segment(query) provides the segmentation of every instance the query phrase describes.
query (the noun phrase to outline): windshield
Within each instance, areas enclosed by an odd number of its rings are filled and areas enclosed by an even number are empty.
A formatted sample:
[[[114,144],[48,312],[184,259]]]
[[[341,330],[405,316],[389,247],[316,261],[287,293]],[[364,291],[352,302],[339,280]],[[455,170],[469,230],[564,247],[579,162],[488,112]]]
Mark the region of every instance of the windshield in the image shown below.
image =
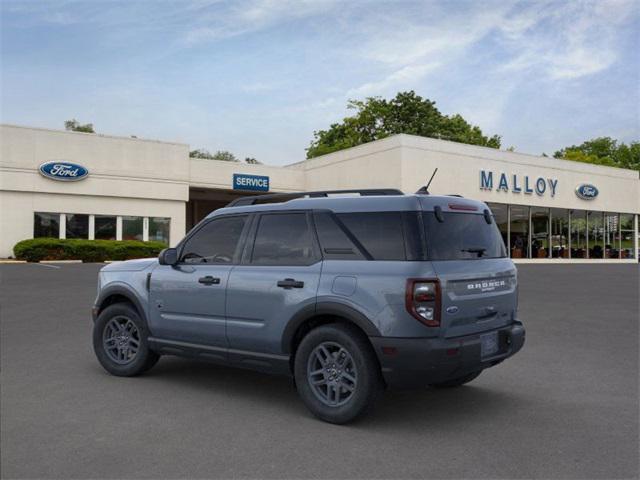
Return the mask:
[[[457,260],[495,258],[506,257],[506,251],[502,238],[494,220],[489,225],[485,219],[484,215],[465,213],[442,212],[442,223],[436,217],[434,212],[424,212],[423,216],[426,233],[428,255],[430,260]]]

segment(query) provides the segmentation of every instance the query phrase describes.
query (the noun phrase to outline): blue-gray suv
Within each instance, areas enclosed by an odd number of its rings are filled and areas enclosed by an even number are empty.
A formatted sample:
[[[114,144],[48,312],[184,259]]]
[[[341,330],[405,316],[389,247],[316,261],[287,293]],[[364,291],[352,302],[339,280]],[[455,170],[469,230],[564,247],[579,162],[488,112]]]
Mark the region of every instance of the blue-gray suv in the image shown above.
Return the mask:
[[[526,333],[517,315],[517,274],[489,208],[484,203],[455,196],[405,195],[398,190],[358,190],[354,195],[341,192],[319,192],[242,197],[206,217],[174,248],[165,249],[157,259],[134,260],[107,265],[99,272],[98,293],[93,310],[94,325],[93,344],[98,360],[110,374],[129,377],[149,370],[163,354],[178,355],[291,376],[304,403],[317,417],[332,423],[346,423],[370,410],[384,387],[456,387],[472,381],[485,369],[496,365],[522,349]]]

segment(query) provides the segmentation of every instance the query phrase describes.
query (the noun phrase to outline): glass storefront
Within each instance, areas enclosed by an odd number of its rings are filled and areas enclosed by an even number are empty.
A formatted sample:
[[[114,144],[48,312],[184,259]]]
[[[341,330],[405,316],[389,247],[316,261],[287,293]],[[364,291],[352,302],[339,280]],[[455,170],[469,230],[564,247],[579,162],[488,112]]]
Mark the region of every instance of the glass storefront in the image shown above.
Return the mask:
[[[148,217],[126,216],[81,214],[34,212],[34,238],[45,237],[76,239],[116,240],[146,240],[159,241],[168,245],[170,238],[170,229],[171,219],[166,217]]]
[[[620,214],[621,253],[621,257],[626,259],[637,258],[637,252],[634,251],[634,237],[635,233],[634,226],[634,214]]]
[[[162,242],[168,245],[169,244],[170,224],[170,219],[162,217],[149,217],[148,233],[148,237],[150,241],[157,241]]]
[[[615,214],[605,213],[604,218],[604,232],[605,254],[605,258],[615,259],[620,257],[620,246],[619,215]]]
[[[525,258],[542,259],[548,258],[561,259],[623,259],[636,258],[634,251],[634,215],[596,211],[574,210],[489,203],[498,228],[513,259]]]
[[[36,212],[34,215],[34,238],[47,237],[59,238],[60,216],[59,214],[50,213]]]
[[[550,230],[549,220],[549,208],[531,207],[531,226],[532,230],[531,239],[531,258],[548,258],[550,255],[549,234]]]
[[[143,240],[143,217],[123,216],[122,219],[122,240]]]
[[[569,211],[565,209],[551,209],[551,258],[569,258],[569,239],[570,235],[569,226]]]
[[[66,214],[66,238],[89,239],[89,215],[83,214]]]
[[[571,213],[570,235],[571,241],[571,258],[578,258],[582,259],[587,258],[587,212],[580,210],[573,210]]]
[[[509,234],[510,242],[510,254],[512,258],[529,258],[529,249],[530,241],[529,230],[530,220],[529,216],[530,212],[530,208],[525,206],[510,205],[510,230]]]
[[[115,240],[117,236],[117,217],[115,216],[95,215],[95,239]]]

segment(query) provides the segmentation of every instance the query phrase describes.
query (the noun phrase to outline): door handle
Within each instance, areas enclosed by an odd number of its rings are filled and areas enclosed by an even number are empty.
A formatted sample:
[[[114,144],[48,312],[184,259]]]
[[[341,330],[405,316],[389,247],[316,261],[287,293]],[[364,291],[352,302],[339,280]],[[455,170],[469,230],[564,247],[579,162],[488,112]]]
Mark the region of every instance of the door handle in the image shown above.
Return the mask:
[[[290,278],[289,278],[284,279],[277,282],[277,286],[283,288],[287,289],[296,288],[303,288],[304,286],[304,282],[302,281],[298,281],[294,279]]]
[[[215,285],[220,284],[220,278],[218,278],[210,276],[206,276],[198,279],[198,282],[205,285]]]

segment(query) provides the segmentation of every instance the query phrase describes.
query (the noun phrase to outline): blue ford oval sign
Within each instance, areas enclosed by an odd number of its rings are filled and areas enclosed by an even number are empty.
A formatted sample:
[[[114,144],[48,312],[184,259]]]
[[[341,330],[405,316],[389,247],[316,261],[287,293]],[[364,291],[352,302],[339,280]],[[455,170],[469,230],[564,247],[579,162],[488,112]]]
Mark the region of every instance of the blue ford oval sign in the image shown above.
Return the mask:
[[[580,198],[587,200],[591,200],[596,198],[599,192],[597,188],[590,184],[580,184],[576,189],[576,195]]]
[[[81,165],[70,162],[62,161],[52,161],[41,164],[39,168],[40,173],[44,176],[51,179],[61,181],[78,181],[83,179],[88,176],[89,173],[87,169]]]

